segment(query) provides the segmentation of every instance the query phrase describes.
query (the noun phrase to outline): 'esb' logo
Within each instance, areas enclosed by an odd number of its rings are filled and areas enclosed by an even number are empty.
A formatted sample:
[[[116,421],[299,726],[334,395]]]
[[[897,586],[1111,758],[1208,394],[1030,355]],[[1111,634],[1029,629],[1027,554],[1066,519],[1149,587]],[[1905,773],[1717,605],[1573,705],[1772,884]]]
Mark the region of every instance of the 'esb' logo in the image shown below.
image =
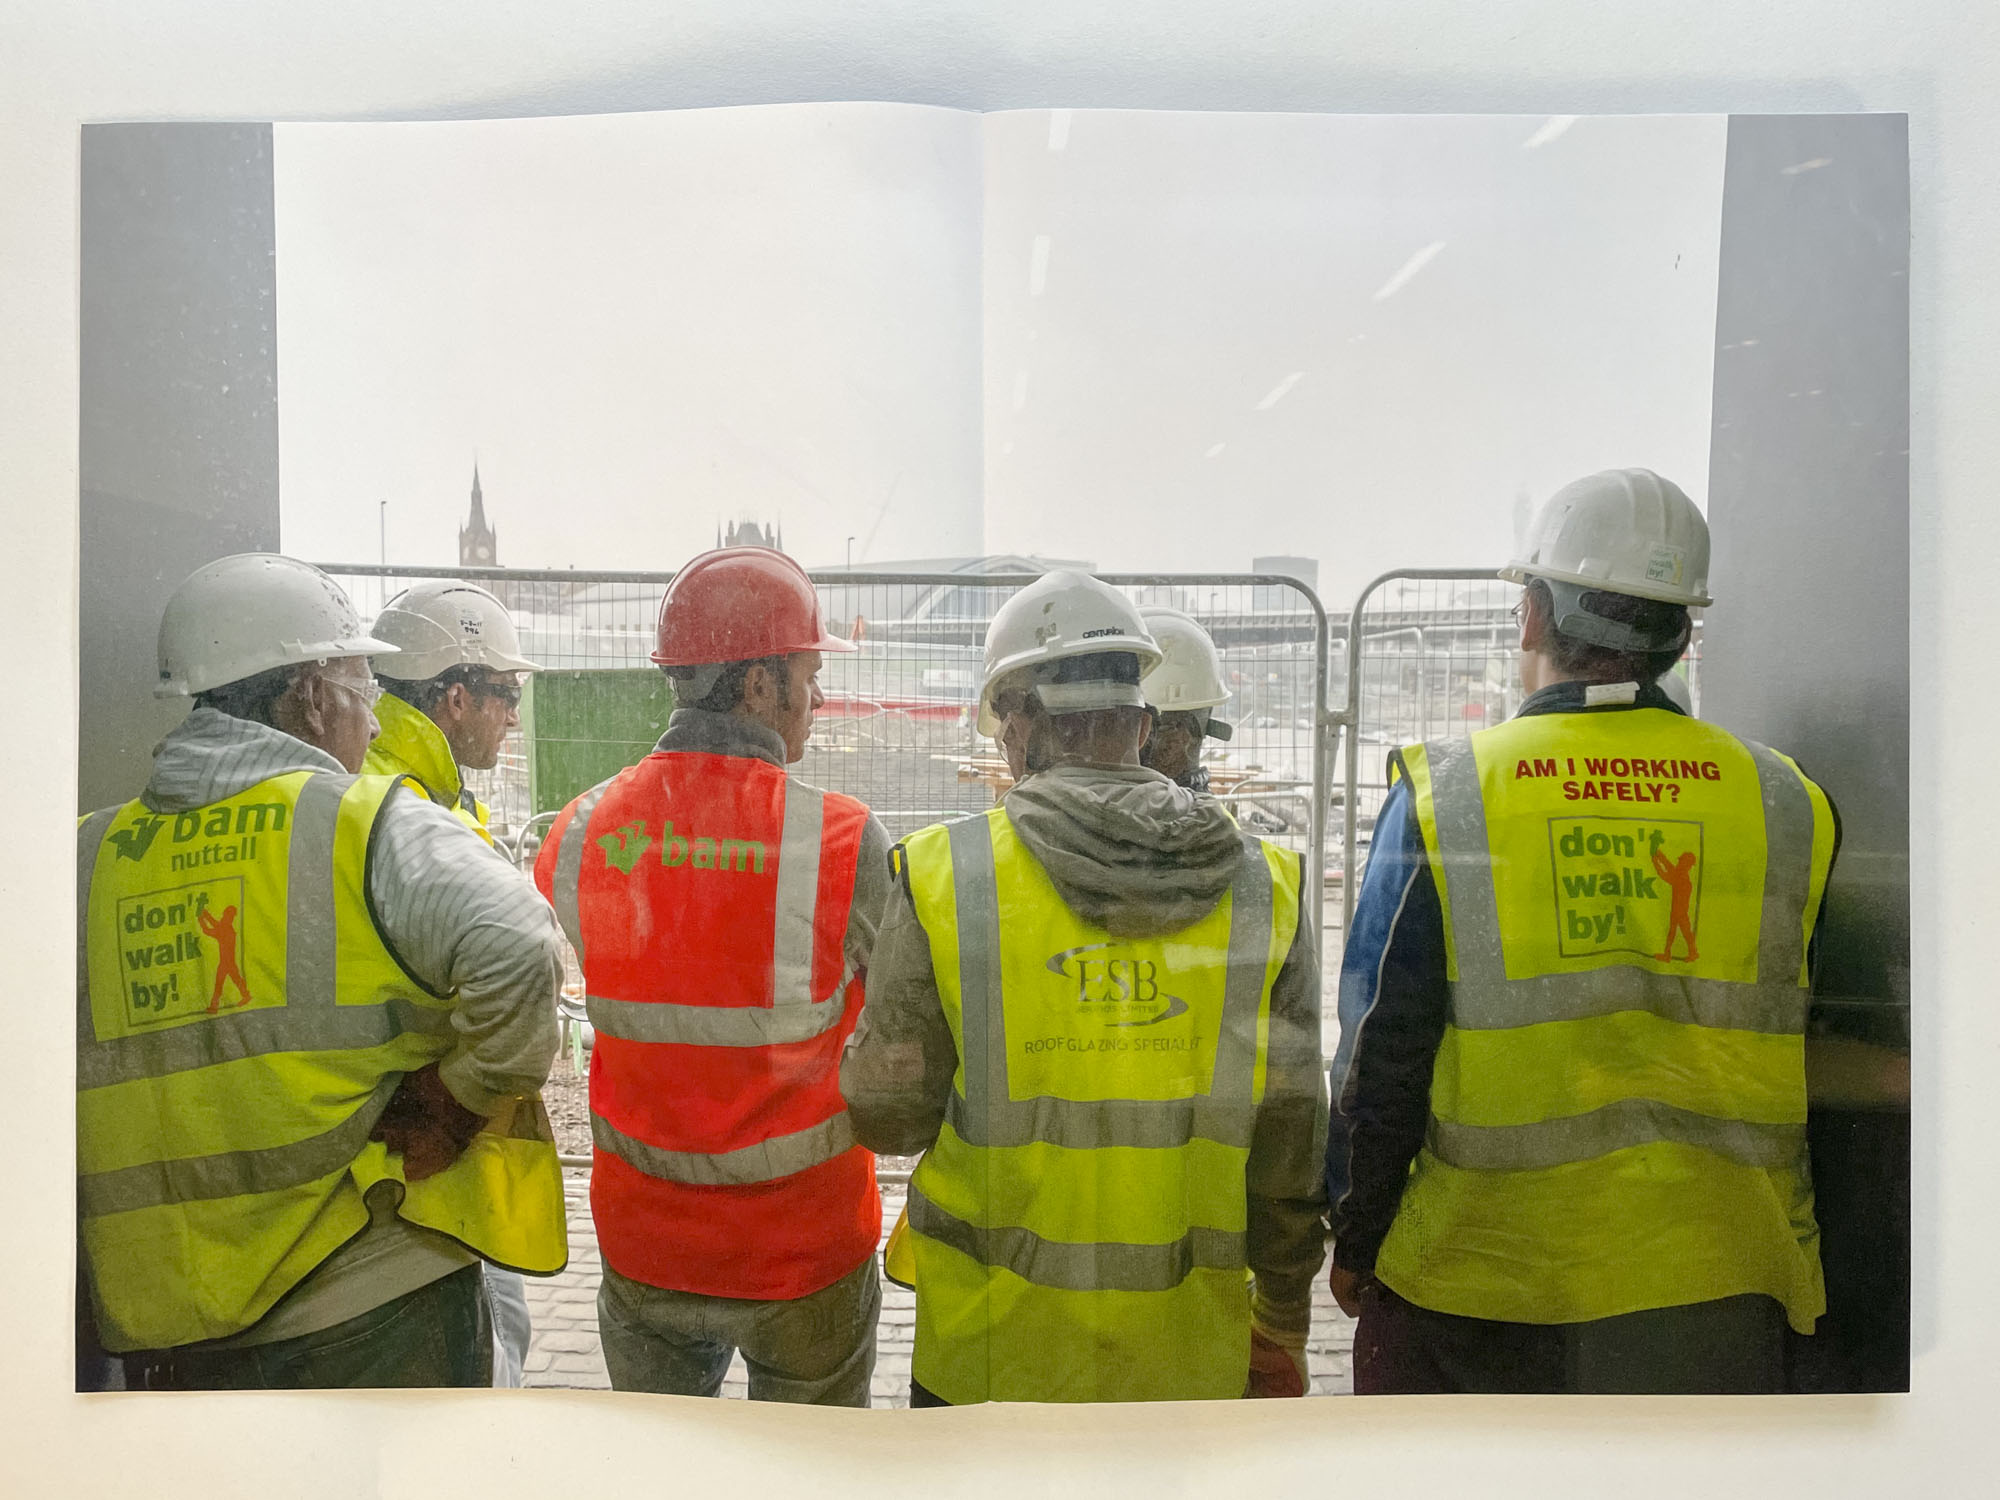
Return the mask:
[[[1186,1000],[1162,990],[1157,962],[1150,958],[1116,955],[1112,943],[1093,943],[1058,952],[1046,960],[1045,967],[1050,972],[1075,981],[1075,1001],[1081,1013],[1103,1025],[1118,1028],[1155,1025],[1188,1012]]]

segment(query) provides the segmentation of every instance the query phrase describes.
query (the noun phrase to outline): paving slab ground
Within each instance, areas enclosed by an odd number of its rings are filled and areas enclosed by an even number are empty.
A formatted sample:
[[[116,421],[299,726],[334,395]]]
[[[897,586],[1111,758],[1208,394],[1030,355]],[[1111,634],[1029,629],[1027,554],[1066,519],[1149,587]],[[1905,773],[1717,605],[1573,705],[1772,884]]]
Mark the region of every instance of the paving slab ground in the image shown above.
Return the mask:
[[[524,1385],[533,1388],[610,1389],[597,1332],[595,1299],[602,1266],[588,1208],[586,1172],[566,1171],[571,1259],[568,1268],[556,1278],[527,1278],[527,1299],[534,1332],[524,1368]],[[915,1317],[914,1295],[885,1281],[878,1330],[877,1360],[872,1385],[872,1404],[877,1407],[907,1407]],[[1344,1394],[1351,1390],[1352,1322],[1339,1312],[1322,1282],[1316,1289],[1313,1332],[1307,1349],[1314,1395]],[[747,1399],[746,1372],[739,1354],[724,1379],[723,1398]],[[905,1191],[900,1184],[883,1184],[885,1233],[901,1210]]]

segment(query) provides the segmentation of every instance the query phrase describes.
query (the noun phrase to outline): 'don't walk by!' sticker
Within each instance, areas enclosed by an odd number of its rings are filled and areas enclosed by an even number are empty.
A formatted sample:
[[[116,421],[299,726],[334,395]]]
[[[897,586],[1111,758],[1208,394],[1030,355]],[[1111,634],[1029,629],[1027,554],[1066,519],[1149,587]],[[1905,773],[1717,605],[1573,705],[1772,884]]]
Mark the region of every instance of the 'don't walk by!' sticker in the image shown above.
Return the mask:
[[[243,955],[243,880],[239,877],[218,877],[174,888],[125,898],[117,904],[117,932],[121,987],[127,1027],[142,1028],[203,1014],[241,1008],[251,1003]]]
[[[1704,826],[1700,821],[1589,817],[1558,817],[1549,819],[1558,949],[1563,957],[1579,958],[1617,952],[1632,952],[1665,963],[1692,962],[1699,958],[1698,935]]]

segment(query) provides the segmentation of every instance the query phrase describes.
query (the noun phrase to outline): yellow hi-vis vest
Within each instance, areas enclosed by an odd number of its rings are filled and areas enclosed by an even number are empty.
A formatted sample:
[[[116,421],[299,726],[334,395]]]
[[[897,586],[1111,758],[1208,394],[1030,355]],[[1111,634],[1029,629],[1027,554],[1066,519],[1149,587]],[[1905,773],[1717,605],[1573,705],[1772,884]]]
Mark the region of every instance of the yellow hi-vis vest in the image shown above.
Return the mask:
[[[385,692],[374,709],[381,731],[368,747],[362,767],[363,775],[403,775],[417,794],[445,806],[490,845],[494,842],[488,828],[490,810],[464,786],[462,773],[441,730],[427,715],[403,700]]]
[[[1432,1310],[1485,1319],[1544,1324],[1574,1322],[1759,1292],[1779,1300],[1796,1330],[1809,1333],[1825,1304],[1805,1137],[1806,952],[1835,847],[1827,798],[1786,757],[1665,709],[1524,716],[1461,741],[1410,747],[1401,752],[1444,916],[1451,1009],[1432,1078],[1429,1126],[1375,1271],[1400,1296]]]
[[[446,1056],[453,1046],[452,999],[429,994],[399,963],[371,919],[366,888],[369,836],[397,778],[304,772],[282,774],[204,808],[164,815],[137,801],[85,817],[79,828],[78,1146],[80,1227],[101,1337],[112,1352],[173,1347],[245,1330],[369,1221],[362,1194],[385,1179],[399,1184],[401,1217],[456,1238],[489,1260],[537,1275],[558,1272],[568,1259],[560,1169],[539,1099],[524,1099],[486,1125],[451,1168],[413,1184],[370,1130],[405,1074]]]
[[[1097,1401],[1241,1397],[1246,1385],[1250,1335],[1246,1266],[1246,1168],[1255,1113],[1264,1093],[1270,994],[1299,925],[1301,874],[1297,855],[1246,837],[1239,875],[1213,911],[1190,927],[1161,937],[1120,939],[1071,913],[1000,807],[985,815],[919,831],[902,846],[914,908],[930,939],[936,980],[960,1061],[941,1132],[912,1177],[908,1211],[918,1293],[913,1378],[953,1405],[992,1400]]]

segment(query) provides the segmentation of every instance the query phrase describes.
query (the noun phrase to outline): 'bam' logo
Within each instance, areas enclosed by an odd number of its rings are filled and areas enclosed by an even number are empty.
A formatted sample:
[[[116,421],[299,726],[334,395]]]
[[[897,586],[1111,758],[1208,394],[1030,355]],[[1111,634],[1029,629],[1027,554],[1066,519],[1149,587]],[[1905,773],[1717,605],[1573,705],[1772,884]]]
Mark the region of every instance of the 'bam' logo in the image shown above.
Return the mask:
[[[1616,951],[1636,952],[1662,962],[1692,962],[1699,957],[1697,942],[1703,825],[1693,821],[1558,817],[1550,820],[1559,950],[1564,957],[1581,957]]]
[[[659,863],[666,868],[686,867],[721,872],[764,874],[768,849],[761,840],[676,834],[672,820],[664,822],[659,841]],[[629,875],[654,842],[641,819],[595,839],[604,851],[606,866]]]

